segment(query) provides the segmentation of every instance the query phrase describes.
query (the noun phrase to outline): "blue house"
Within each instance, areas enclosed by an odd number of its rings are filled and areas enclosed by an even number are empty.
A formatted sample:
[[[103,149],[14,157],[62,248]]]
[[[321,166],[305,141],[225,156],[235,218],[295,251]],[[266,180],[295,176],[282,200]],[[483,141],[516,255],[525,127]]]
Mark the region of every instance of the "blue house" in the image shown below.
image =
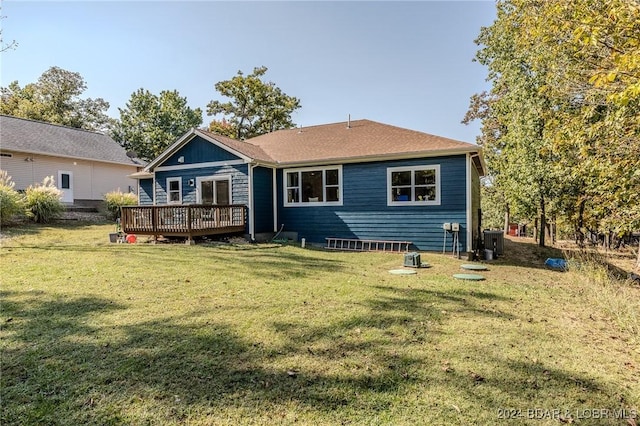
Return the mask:
[[[459,251],[472,251],[479,234],[480,178],[485,173],[480,146],[367,120],[358,120],[331,124],[277,131],[244,141],[239,141],[198,129],[189,131],[149,164],[144,170],[131,176],[139,180],[139,202],[141,206],[228,206],[243,206],[245,232],[253,239],[257,235],[282,230],[296,233],[310,243],[325,243],[326,238],[391,241],[410,241],[414,250],[442,251],[447,233],[442,229],[445,222],[459,225]],[[453,236],[449,232],[449,246]]]

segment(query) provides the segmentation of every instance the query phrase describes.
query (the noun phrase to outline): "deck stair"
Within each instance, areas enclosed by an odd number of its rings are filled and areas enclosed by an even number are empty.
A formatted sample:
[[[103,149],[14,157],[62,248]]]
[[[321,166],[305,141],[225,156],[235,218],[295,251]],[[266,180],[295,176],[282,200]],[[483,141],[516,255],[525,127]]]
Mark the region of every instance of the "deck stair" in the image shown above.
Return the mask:
[[[328,237],[326,239],[327,243],[324,249],[347,251],[375,251],[399,253],[408,252],[412,242],[408,241],[373,240],[352,239]]]

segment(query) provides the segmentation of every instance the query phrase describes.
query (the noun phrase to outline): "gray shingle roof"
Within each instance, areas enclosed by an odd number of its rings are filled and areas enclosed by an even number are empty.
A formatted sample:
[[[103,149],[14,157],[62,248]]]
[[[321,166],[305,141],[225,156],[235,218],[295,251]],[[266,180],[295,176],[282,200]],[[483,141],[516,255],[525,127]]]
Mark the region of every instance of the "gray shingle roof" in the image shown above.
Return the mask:
[[[100,133],[94,132],[37,121],[4,115],[0,115],[0,149],[47,155],[90,160],[142,167],[144,163],[137,159],[133,159],[128,157],[124,148],[108,136]]]

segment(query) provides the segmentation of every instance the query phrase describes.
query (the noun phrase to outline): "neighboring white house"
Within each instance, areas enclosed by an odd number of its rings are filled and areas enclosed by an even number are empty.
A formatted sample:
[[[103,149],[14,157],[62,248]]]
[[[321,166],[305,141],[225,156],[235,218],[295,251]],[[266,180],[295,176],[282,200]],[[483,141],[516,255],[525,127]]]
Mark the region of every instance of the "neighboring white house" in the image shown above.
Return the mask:
[[[7,171],[15,183],[15,189],[21,191],[34,184],[41,183],[45,177],[53,175],[56,185],[63,193],[63,202],[71,204],[90,204],[102,200],[105,193],[119,189],[123,192],[137,192],[137,181],[128,177],[142,168],[144,164],[139,160],[128,156],[124,148],[108,136],[95,132],[4,115],[0,115],[0,169]]]

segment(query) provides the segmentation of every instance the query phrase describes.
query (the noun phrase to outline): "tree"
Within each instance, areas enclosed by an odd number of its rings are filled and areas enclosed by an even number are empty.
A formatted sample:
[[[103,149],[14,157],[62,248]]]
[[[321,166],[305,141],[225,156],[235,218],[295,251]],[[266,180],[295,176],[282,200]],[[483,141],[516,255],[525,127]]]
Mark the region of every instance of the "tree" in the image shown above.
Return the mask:
[[[640,173],[637,168],[640,155],[640,4],[631,0],[609,0],[595,3],[585,0],[575,0],[570,4],[559,2],[542,2],[525,23],[531,38],[544,46],[553,58],[553,79],[548,86],[553,96],[570,100],[572,108],[564,110],[555,130],[559,147],[570,153],[575,159],[574,175],[579,174],[583,188],[581,203],[586,203],[592,217],[587,219],[598,222],[601,227],[620,235],[640,228],[640,205],[636,198],[640,190]],[[564,40],[555,44],[553,40]]]
[[[478,141],[484,146],[488,164],[496,186],[502,190],[512,207],[524,214],[532,214],[533,210],[527,201],[533,197],[541,202],[536,209],[543,223],[546,210],[574,222],[577,235],[586,226],[602,227],[619,234],[640,228],[640,203],[633,202],[640,190],[640,174],[637,170],[640,154],[640,5],[630,0],[552,2],[521,0],[498,1],[498,17],[492,26],[482,29],[477,41],[481,47],[476,59],[488,67],[492,88],[489,94],[474,95],[466,120],[482,119],[482,135]]]
[[[212,120],[209,125],[208,130],[211,132],[231,138],[237,138],[237,131],[235,127],[231,124],[223,117],[222,120]]]
[[[8,50],[15,49],[18,45],[18,43],[14,40],[11,41],[7,43],[4,42],[3,31],[3,27],[2,29],[0,25],[0,53]],[[4,16],[0,16],[0,19],[4,19],[6,17]],[[0,11],[1,9],[1,4],[0,6]]]
[[[238,140],[242,140],[281,129],[286,129],[296,127],[291,118],[291,114],[300,107],[300,102],[297,98],[286,95],[272,82],[264,82],[262,78],[268,70],[265,66],[254,68],[253,73],[246,76],[240,71],[230,80],[222,81],[215,84],[216,89],[222,96],[232,99],[227,102],[212,100],[207,106],[207,112],[209,116],[223,115],[223,121],[212,121],[209,128],[212,131],[225,131],[225,134]],[[227,129],[228,124],[233,130],[233,134]]]
[[[36,83],[31,83],[21,88],[17,80],[0,89],[0,112],[4,114],[94,131],[105,131],[110,127],[111,120],[106,113],[110,104],[101,98],[93,99],[89,98],[83,99],[79,97],[87,88],[86,82],[79,73],[65,70],[58,67],[51,67],[41,75]]]
[[[151,160],[157,156],[187,131],[202,124],[202,112],[200,108],[192,109],[188,106],[186,97],[181,97],[178,91],[163,91],[157,96],[146,90],[141,88],[132,94],[129,101],[124,109],[119,108],[120,120],[113,128],[112,137],[124,147],[135,152],[140,158]]]
[[[521,217],[540,216],[540,228],[539,245],[545,246],[545,230],[548,202],[554,188],[554,183],[546,121],[551,105],[550,99],[541,91],[546,75],[543,70],[533,70],[530,65],[530,57],[536,49],[535,45],[521,50],[518,44],[519,19],[521,10],[509,3],[498,4],[498,18],[491,27],[483,28],[477,41],[483,48],[478,51],[477,60],[489,68],[489,79],[494,84],[491,93],[473,97],[470,111],[464,121],[478,118],[483,121],[483,137],[479,140],[487,153],[487,162],[492,171],[495,183],[505,196],[510,211]]]

